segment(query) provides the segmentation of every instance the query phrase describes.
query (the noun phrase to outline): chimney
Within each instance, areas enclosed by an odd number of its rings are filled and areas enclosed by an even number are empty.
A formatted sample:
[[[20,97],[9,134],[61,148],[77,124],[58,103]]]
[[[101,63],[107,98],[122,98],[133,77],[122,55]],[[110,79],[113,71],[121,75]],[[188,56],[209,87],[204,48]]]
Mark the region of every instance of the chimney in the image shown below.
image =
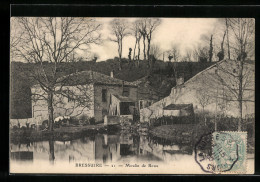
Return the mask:
[[[110,74],[110,77],[113,78],[114,78],[114,71],[112,70]]]

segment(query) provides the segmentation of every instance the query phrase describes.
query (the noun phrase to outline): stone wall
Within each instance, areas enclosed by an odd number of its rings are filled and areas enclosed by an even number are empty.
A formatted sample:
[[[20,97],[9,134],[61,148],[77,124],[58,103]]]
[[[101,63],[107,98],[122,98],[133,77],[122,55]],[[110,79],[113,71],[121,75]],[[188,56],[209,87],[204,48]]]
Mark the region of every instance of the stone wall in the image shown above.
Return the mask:
[[[113,94],[122,95],[123,91],[123,87],[118,85],[95,85],[94,90],[94,107],[95,109],[94,114],[96,121],[100,121],[104,119],[104,116],[108,114],[109,110],[110,100],[110,95]],[[132,87],[124,86],[129,88],[129,95],[128,97],[136,101],[136,108],[137,106],[137,87]],[[103,102],[102,99],[102,89],[106,89],[107,90],[107,94],[106,102]]]
[[[88,96],[82,98],[86,98],[88,97],[88,104],[85,106],[78,105],[75,101],[71,100],[64,96],[60,95],[54,96],[54,118],[58,117],[59,116],[74,116],[79,117],[83,115],[85,115],[89,117],[94,117],[94,100],[93,85],[87,85],[83,86],[67,86],[62,89],[68,89],[78,95],[84,94]],[[32,114],[33,118],[32,119],[37,125],[42,123],[42,121],[47,120],[48,120],[48,108],[47,101],[42,99],[33,99],[32,102]],[[44,95],[46,96],[40,88],[36,86],[31,88],[32,93],[35,93],[39,94]],[[82,93],[81,89],[85,89]]]

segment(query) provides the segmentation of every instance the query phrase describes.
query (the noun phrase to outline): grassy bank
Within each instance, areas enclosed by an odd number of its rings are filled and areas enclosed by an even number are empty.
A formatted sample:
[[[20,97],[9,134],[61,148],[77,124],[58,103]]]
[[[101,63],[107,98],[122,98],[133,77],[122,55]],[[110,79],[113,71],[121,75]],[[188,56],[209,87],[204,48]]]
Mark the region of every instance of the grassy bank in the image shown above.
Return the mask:
[[[209,133],[214,131],[214,129],[205,125],[201,123],[197,124],[184,124],[164,125],[156,127],[150,129],[149,132],[152,136],[159,138],[161,138],[170,142],[170,143],[183,144],[189,143],[193,145],[203,136]],[[250,155],[254,153],[254,138],[252,137],[248,137],[247,140],[247,151]],[[220,130],[223,131],[225,130]]]
[[[82,137],[82,136],[91,135],[98,133],[102,133],[107,132],[107,128],[102,124],[97,124],[99,125],[76,126],[64,127],[56,128],[52,131],[44,130],[46,131],[39,131],[27,129],[11,130],[10,133],[10,139],[12,142],[21,141],[31,141],[52,140],[62,140],[60,141],[70,140]]]

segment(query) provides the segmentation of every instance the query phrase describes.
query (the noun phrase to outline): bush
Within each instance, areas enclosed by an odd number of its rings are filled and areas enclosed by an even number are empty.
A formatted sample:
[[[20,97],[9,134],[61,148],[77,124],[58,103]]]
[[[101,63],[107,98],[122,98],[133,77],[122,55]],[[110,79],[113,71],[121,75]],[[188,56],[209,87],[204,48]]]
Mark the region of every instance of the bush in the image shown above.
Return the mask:
[[[163,117],[151,119],[151,126],[159,126],[164,125],[181,124],[195,124],[196,122],[194,117],[192,116],[163,116]]]
[[[80,123],[84,125],[89,125],[89,117],[85,114],[82,115],[78,118],[79,122]]]
[[[70,124],[77,125],[81,124],[79,123],[79,119],[75,117],[71,117],[70,120]]]
[[[95,123],[95,118],[93,117],[92,116],[89,120],[90,125],[94,125]]]
[[[48,128],[48,120],[44,120],[42,123],[42,127],[41,125],[42,129]]]
[[[238,122],[239,118],[234,117],[230,117],[223,115],[218,115],[217,118],[217,131],[237,131],[238,127]],[[254,133],[255,121],[255,120],[254,116],[248,116],[242,120],[242,131],[247,131],[248,137],[248,138],[252,138]],[[215,129],[215,119],[214,115],[207,114],[206,117],[207,118],[206,127],[207,127],[213,130]],[[196,118],[197,123],[199,123],[204,126],[205,126],[205,119],[203,114],[199,114],[197,113],[195,118]]]

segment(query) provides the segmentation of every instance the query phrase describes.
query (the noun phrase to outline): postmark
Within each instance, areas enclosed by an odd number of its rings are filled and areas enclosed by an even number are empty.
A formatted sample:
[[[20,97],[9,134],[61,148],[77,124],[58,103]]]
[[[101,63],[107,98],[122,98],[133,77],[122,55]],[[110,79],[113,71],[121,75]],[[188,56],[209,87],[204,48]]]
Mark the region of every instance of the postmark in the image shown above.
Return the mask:
[[[246,151],[247,139],[247,132],[231,132],[227,131],[221,132],[213,132],[213,131],[206,134],[202,135],[198,141],[195,145],[195,160],[196,162],[204,172],[209,173],[221,174],[228,173],[246,173],[247,164],[246,159],[247,149]]]
[[[211,143],[212,139],[212,135],[213,131],[210,131],[209,133],[203,134],[195,144],[194,150],[195,154],[194,156],[195,158],[196,163],[200,166],[201,170],[207,173],[214,173],[215,169],[213,165],[213,160]]]

